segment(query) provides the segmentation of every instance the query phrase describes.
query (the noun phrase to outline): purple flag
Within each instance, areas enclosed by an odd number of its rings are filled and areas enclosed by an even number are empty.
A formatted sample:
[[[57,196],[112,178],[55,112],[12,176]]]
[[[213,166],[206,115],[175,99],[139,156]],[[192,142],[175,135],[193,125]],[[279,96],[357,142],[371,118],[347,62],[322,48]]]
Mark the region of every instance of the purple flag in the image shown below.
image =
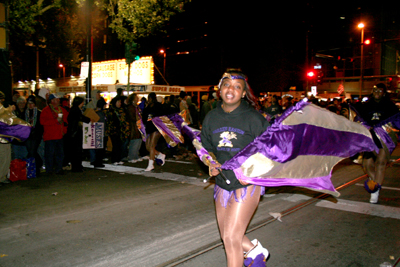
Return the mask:
[[[287,110],[262,134],[233,157],[222,165],[223,169],[232,169],[238,178],[252,184],[271,187],[278,186],[297,186],[328,193],[338,197],[339,193],[335,189],[330,180],[333,167],[343,159],[364,151],[378,151],[367,128],[360,124],[350,121],[344,117],[309,103],[302,101]],[[170,116],[173,125],[183,133],[189,134],[200,158],[204,161],[210,158],[208,152],[202,147],[199,132],[185,125],[182,118]]]

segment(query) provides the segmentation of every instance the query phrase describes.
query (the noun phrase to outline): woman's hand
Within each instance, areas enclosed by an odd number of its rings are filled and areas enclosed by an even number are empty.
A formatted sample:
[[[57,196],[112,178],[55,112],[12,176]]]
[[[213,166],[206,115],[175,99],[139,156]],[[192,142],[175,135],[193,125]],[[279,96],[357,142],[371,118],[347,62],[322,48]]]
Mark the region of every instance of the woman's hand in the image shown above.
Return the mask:
[[[246,185],[250,184],[238,178],[238,181],[241,183],[239,184]]]
[[[216,168],[220,168],[221,166],[221,164],[217,163],[216,164],[210,163],[209,168],[209,175],[212,176],[217,176],[219,174],[219,170]]]

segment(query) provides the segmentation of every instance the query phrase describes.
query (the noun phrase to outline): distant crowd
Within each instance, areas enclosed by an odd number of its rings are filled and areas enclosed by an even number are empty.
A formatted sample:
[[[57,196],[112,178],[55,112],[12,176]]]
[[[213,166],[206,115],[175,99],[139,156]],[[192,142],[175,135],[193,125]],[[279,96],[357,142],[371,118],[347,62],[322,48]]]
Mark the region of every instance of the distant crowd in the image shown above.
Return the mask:
[[[164,139],[158,136],[158,131],[151,122],[152,117],[177,113],[181,112],[189,126],[197,129],[201,129],[203,121],[208,112],[216,107],[219,97],[215,91],[201,96],[201,103],[197,103],[196,99],[192,98],[183,91],[177,96],[173,95],[163,97],[150,93],[147,98],[139,99],[135,93],[125,96],[123,89],[118,89],[117,94],[108,104],[101,95],[101,91],[96,90],[92,91],[92,100],[85,106],[85,99],[77,96],[71,101],[68,95],[60,98],[55,94],[50,94],[48,89],[43,88],[26,98],[15,91],[11,103],[6,103],[4,94],[0,92],[1,103],[5,106],[15,106],[14,113],[18,118],[28,122],[33,126],[29,138],[23,142],[13,141],[11,145],[11,159],[35,158],[37,176],[45,166],[46,173],[53,173],[61,175],[67,170],[74,172],[83,172],[82,161],[85,157],[97,168],[102,168],[106,157],[113,165],[120,165],[126,162],[134,163],[148,159],[149,163],[147,171],[154,169],[154,163],[165,164],[165,157],[177,156],[181,154],[195,152],[189,141],[174,148],[168,147]],[[83,110],[92,110],[97,122],[105,123],[104,149],[91,149],[83,151],[82,146],[82,123],[88,123],[94,121],[93,116],[86,114]],[[300,100],[289,97],[272,96],[258,103],[260,111],[269,115],[272,120]],[[312,96],[308,101],[345,117],[349,117],[349,104],[356,106],[362,105],[362,102],[354,102],[350,99],[335,98],[328,101],[322,101]],[[153,132],[157,133],[152,137]]]

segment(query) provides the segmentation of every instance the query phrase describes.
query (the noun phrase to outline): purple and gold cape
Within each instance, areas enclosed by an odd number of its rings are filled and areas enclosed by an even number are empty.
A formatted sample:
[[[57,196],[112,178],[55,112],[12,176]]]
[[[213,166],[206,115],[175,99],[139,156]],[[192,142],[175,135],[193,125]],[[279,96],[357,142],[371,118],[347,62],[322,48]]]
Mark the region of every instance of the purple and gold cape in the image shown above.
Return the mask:
[[[296,186],[339,196],[331,181],[332,169],[339,161],[364,151],[379,151],[374,143],[371,134],[367,128],[360,124],[351,121],[346,118],[307,102],[301,101],[286,110],[281,116],[277,117],[272,125],[264,132],[232,158],[224,163],[220,168],[233,170],[238,178],[251,184],[270,187],[283,186]],[[211,158],[206,150],[201,146],[200,131],[187,126],[179,114],[153,118],[153,122],[171,146],[183,141],[182,134],[188,134],[193,143],[201,160],[206,163]]]

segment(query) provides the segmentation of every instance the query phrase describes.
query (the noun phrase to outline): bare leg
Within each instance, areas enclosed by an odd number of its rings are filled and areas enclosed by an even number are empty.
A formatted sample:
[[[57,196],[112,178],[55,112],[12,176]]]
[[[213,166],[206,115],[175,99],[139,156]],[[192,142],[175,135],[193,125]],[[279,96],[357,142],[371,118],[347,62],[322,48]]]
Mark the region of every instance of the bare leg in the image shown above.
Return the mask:
[[[363,169],[366,174],[373,180],[381,185],[383,184],[384,178],[387,161],[387,157],[386,153],[384,149],[379,149],[379,152],[374,162],[373,158],[364,159],[363,162]]]
[[[375,180],[375,163],[373,159],[374,158],[370,158],[366,159],[364,157],[362,164],[364,172],[373,180]]]
[[[384,149],[380,149],[375,162],[375,175],[374,180],[381,185],[383,184],[384,178],[387,161],[387,155]]]
[[[146,147],[147,151],[151,154],[149,156],[151,160],[154,160],[156,155],[159,153],[155,148],[159,139],[161,136],[161,135],[158,131],[151,133],[146,143]]]
[[[228,267],[242,267],[244,260],[244,252],[249,250],[254,246],[246,236],[245,238],[245,232],[250,221],[259,203],[261,187],[257,186],[252,197],[251,195],[254,185],[247,187],[247,192],[242,202],[236,202],[233,195],[229,201],[226,208],[221,206],[220,198],[222,194],[219,195],[215,202],[218,226],[219,226],[220,234],[224,244],[227,258]],[[244,189],[235,190],[239,196]]]

